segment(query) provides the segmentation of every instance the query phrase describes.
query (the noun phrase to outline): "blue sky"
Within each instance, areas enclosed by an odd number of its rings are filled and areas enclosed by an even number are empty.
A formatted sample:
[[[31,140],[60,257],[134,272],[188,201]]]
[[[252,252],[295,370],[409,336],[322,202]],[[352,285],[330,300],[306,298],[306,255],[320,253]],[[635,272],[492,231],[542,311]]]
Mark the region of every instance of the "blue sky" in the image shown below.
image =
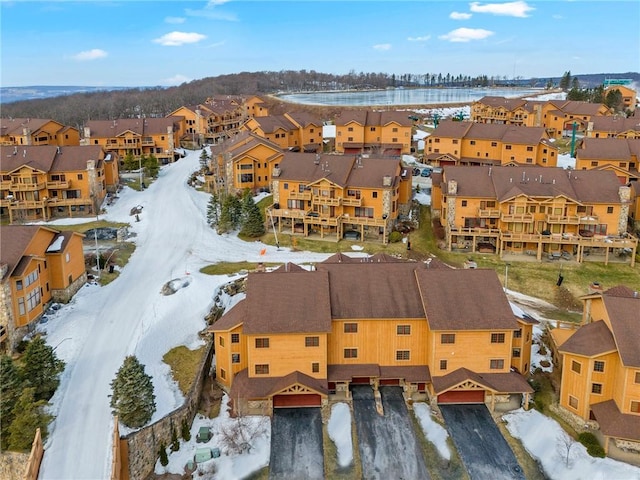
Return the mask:
[[[176,85],[200,78],[249,71],[312,70],[343,75],[350,72],[431,73],[496,76],[509,78],[556,77],[569,70],[572,74],[640,72],[640,3],[636,0],[587,1],[575,0],[488,2],[414,0],[410,1],[281,1],[123,1],[22,1],[0,0],[0,83],[1,87],[39,85],[132,86]]]

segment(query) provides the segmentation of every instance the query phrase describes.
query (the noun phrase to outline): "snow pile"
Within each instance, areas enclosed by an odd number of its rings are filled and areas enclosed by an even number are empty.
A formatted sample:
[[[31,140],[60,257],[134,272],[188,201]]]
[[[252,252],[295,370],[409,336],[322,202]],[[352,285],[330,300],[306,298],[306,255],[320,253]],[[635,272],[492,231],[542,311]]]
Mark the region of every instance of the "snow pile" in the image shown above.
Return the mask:
[[[340,402],[333,405],[327,427],[329,436],[336,446],[337,449],[338,463],[340,467],[348,467],[353,461],[353,451],[351,427],[352,423],[350,410],[348,404]]]
[[[416,416],[427,439],[434,444],[440,456],[446,460],[450,460],[451,452],[447,443],[447,439],[449,436],[447,430],[438,423],[433,420],[430,407],[426,403],[418,402],[413,404],[413,408]]]
[[[427,193],[426,194],[426,190],[422,190],[419,192],[415,193],[413,198],[419,203],[423,205],[431,205],[431,195]]]
[[[541,368],[542,371],[547,372],[553,372],[553,365],[551,353],[549,347],[545,345],[542,340],[542,328],[538,325],[533,326],[533,342],[531,348],[531,369],[532,373],[536,368]],[[541,348],[544,348],[544,354],[541,354]],[[540,364],[544,361],[546,366]]]
[[[237,420],[229,416],[228,396],[224,393],[219,416],[213,419],[207,418],[199,414],[195,418],[190,430],[191,436],[190,441],[180,440],[180,449],[173,453],[167,448],[169,464],[163,467],[158,459],[155,468],[155,473],[160,475],[164,473],[183,474],[187,463],[194,458],[197,448],[220,448],[221,456],[199,464],[193,474],[193,479],[202,478],[201,474],[216,472],[215,478],[227,480],[240,480],[263,468],[269,464],[270,454],[270,423],[268,417],[258,416],[248,416],[242,417],[242,422],[249,422],[251,427],[262,429],[262,433],[250,442],[250,451],[242,454],[233,454],[225,448],[222,432],[231,428]],[[212,435],[211,439],[204,443],[196,443],[196,437],[201,427],[208,427]],[[209,476],[205,478],[213,478]]]
[[[565,441],[567,435],[557,422],[534,410],[526,411],[519,409],[502,417],[507,423],[506,427],[512,436],[519,439],[531,456],[541,464],[546,475],[553,480],[613,479],[620,480],[629,480],[640,479],[640,468],[607,458],[594,458],[588,454],[585,447],[577,442],[569,447],[568,462],[567,466],[567,447]]]

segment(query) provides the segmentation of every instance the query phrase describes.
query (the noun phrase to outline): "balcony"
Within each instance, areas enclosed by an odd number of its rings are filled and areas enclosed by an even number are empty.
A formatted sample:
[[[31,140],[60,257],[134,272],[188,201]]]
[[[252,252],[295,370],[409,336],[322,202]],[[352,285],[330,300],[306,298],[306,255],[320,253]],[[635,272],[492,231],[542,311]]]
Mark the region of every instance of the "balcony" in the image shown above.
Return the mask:
[[[282,218],[300,219],[304,219],[312,211],[310,210],[288,209],[279,209],[271,208],[269,211],[272,216]]]
[[[46,183],[43,181],[39,181],[35,183],[23,183],[13,182],[9,188],[9,190],[16,191],[35,191],[42,190],[46,188]]]
[[[304,223],[308,224],[324,226],[337,226],[340,222],[342,216],[333,217],[308,215],[304,220]]]
[[[480,208],[479,210],[478,208],[478,216],[481,218],[500,218],[500,210],[496,209],[484,209]]]
[[[47,201],[48,206],[53,206],[51,207],[60,206],[86,205],[91,205],[92,200],[88,198],[61,198],[56,197],[50,198]]]
[[[600,223],[599,221],[599,217],[597,216],[589,215],[591,216],[587,216],[579,217],[579,219],[578,224],[585,225],[596,225]]]
[[[510,214],[504,214],[504,212],[501,216],[501,221],[506,222],[527,223],[531,223],[534,221],[534,217],[532,213]]]
[[[290,193],[289,191],[289,199],[294,200],[307,200],[305,201],[311,200],[312,195],[310,191],[306,191],[302,192],[291,191]]]
[[[317,196],[313,198],[313,204],[332,206],[339,206],[341,202],[341,198],[335,198],[319,196]]]
[[[383,227],[386,225],[387,219],[379,218],[365,217],[347,216],[343,216],[343,223],[348,224],[352,224],[368,226],[374,226]]]
[[[68,189],[70,185],[70,181],[47,181],[46,185],[48,189]]]
[[[550,224],[578,225],[580,222],[580,218],[576,215],[546,215],[546,222]]]
[[[19,201],[15,201],[10,204],[9,207],[12,210],[35,209],[36,208],[44,208],[45,204],[46,204],[46,200],[21,200]]]
[[[5,181],[0,182],[0,190],[10,190],[12,186],[12,182],[9,180]]]
[[[343,197],[342,200],[342,205],[345,206],[349,206],[360,207],[362,204],[362,200],[361,198],[351,197]]]

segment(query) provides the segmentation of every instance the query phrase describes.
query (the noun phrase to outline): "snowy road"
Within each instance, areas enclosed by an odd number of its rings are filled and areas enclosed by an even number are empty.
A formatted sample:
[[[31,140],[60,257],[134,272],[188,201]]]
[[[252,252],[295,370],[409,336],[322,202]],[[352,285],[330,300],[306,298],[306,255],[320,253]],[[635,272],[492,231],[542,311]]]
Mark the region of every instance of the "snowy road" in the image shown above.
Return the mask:
[[[47,441],[39,479],[89,480],[109,478],[113,422],[109,405],[110,383],[126,355],[136,354],[153,378],[157,408],[152,421],[159,419],[181,404],[183,397],[170,377],[169,367],[162,363],[162,355],[179,344],[194,348],[201,344],[197,334],[205,325],[203,318],[209,310],[216,287],[230,279],[225,276],[207,276],[198,272],[202,266],[220,261],[284,261],[299,262],[324,260],[327,255],[267,248],[266,255],[260,256],[263,244],[242,242],[234,235],[219,236],[206,225],[206,208],[209,195],[192,190],[185,182],[198,167],[200,151],[194,151],[183,159],[162,169],[158,180],[142,193],[125,189],[106,215],[107,220],[129,222],[136,233],[137,249],[117,280],[104,287],[86,285],[69,305],[65,306],[38,329],[47,333],[47,341],[67,364],[60,387],[51,401],[51,411],[56,417]],[[163,284],[174,278],[185,278],[190,284],[172,296],[161,296],[160,291]],[[133,221],[128,212],[136,205],[143,206],[140,222]]]

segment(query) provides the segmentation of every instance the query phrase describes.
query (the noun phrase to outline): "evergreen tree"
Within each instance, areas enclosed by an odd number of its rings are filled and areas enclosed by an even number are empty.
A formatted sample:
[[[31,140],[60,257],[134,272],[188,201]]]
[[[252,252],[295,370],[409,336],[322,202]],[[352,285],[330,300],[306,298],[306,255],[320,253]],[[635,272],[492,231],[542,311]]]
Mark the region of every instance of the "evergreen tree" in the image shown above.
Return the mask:
[[[1,449],[5,451],[8,447],[9,427],[14,419],[13,410],[22,392],[22,380],[18,369],[11,358],[5,354],[0,357],[0,433]]]
[[[580,83],[578,78],[577,77],[573,77],[571,83],[572,88],[576,89],[580,88]]]
[[[207,212],[207,223],[214,229],[218,224],[220,216],[220,204],[218,195],[214,192],[213,192],[210,199],[208,203]]]
[[[158,163],[158,159],[152,153],[147,157],[142,159],[142,164],[149,176],[153,178],[156,178],[158,174],[160,168]]]
[[[40,428],[43,440],[48,435],[47,426],[53,417],[43,412],[43,407],[48,403],[44,401],[34,401],[35,389],[31,387],[24,389],[14,407],[13,412],[14,419],[9,428],[9,436],[8,441],[9,449],[17,451],[30,450],[37,428]]]
[[[614,111],[618,111],[622,110],[623,102],[622,94],[619,90],[615,89],[616,90],[610,90],[606,95],[604,100],[604,104],[608,107],[613,109]]]
[[[240,224],[242,217],[242,204],[239,198],[235,195],[226,195],[222,203],[218,225],[218,232],[221,233],[227,232],[231,230],[237,229]]]
[[[172,452],[178,451],[180,447],[180,443],[177,434],[176,430],[174,425],[172,423],[171,428],[171,443],[170,448]]]
[[[204,172],[208,171],[208,163],[210,158],[205,148],[203,148],[200,157],[200,167],[202,172]]]
[[[35,389],[35,400],[49,400],[53,395],[59,384],[59,374],[65,369],[65,363],[57,358],[52,347],[46,344],[42,337],[36,337],[28,343],[22,360],[23,364],[21,373],[23,378],[29,385]]]
[[[152,377],[146,374],[143,366],[135,356],[127,356],[111,384],[112,392],[110,403],[113,412],[125,426],[135,428],[141,427],[149,421],[156,410],[155,397],[153,390]]]
[[[242,227],[240,233],[241,234],[248,237],[261,237],[265,232],[264,219],[260,210],[253,198],[250,191],[249,193],[243,196],[243,204]]]
[[[164,443],[161,443],[159,448],[159,452],[160,464],[163,466],[167,466],[169,462]]]
[[[189,423],[184,419],[182,420],[181,429],[181,435],[184,440],[188,442],[190,440],[191,436]]]
[[[564,91],[568,91],[571,84],[571,75],[570,71],[566,71],[563,75],[560,80],[559,87]]]
[[[139,168],[139,164],[138,159],[135,158],[132,151],[130,149],[125,156],[123,160],[124,165],[124,169],[129,171],[134,170]]]

